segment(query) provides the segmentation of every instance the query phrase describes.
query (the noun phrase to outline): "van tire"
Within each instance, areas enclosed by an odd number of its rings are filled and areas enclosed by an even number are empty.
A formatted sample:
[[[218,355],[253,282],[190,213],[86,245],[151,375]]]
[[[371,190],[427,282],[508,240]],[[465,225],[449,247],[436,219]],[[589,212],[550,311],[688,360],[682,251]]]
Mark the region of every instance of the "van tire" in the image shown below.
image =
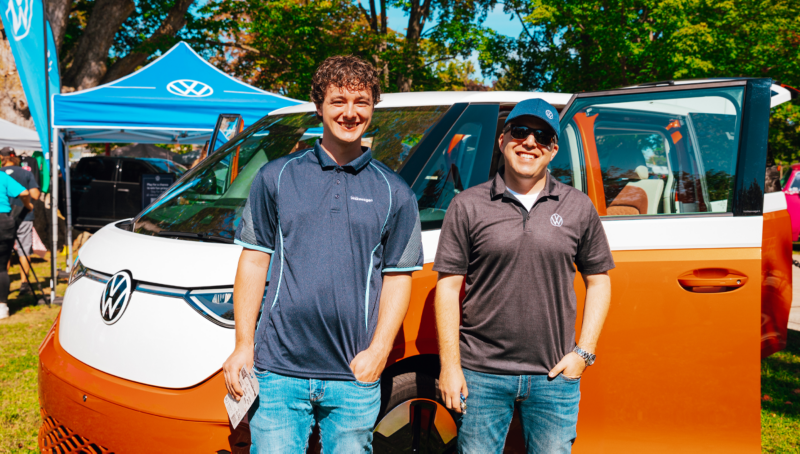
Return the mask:
[[[392,377],[385,377],[382,381],[382,401],[381,410],[376,422],[376,428],[382,420],[400,405],[415,399],[433,401],[437,403],[436,409],[437,415],[442,411],[447,412],[455,425],[456,413],[446,410],[438,384],[438,380],[421,372],[408,372]],[[403,434],[392,434],[390,439],[376,432],[373,439],[373,447],[375,454],[390,454],[409,451],[414,440],[427,440],[433,444],[419,451],[423,452],[454,453],[456,448],[456,438],[451,439],[446,445],[442,442],[438,432],[433,436],[427,433],[414,435],[412,426],[408,425],[397,431]],[[426,407],[423,411],[430,411],[431,407]],[[404,446],[397,446],[398,442],[402,442]],[[433,405],[430,401],[427,405]]]

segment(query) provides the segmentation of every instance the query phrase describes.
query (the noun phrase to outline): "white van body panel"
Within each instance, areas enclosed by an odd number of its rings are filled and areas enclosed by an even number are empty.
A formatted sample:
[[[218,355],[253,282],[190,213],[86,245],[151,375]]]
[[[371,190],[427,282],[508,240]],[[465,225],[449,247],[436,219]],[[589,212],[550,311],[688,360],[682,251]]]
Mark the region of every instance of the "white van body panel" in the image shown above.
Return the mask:
[[[233,285],[237,266],[242,247],[236,245],[164,238],[130,232],[110,224],[99,231],[80,249],[79,258],[82,264],[90,269],[111,275],[123,270],[129,271],[135,281],[189,289]]]
[[[65,295],[59,326],[59,341],[65,351],[82,362],[105,373],[143,384],[166,388],[186,388],[196,385],[216,373],[235,347],[235,331],[211,323],[197,312],[182,298],[160,296],[134,291],[123,315],[112,325],[106,325],[100,314],[100,300],[105,284],[83,277],[70,285]],[[143,240],[135,243],[162,243],[163,239],[138,234]],[[166,253],[150,256],[152,266],[157,266]],[[198,242],[167,240],[173,243],[189,243],[196,247]],[[164,274],[160,281],[171,281],[172,274]],[[214,256],[206,256],[206,263],[213,260]],[[120,260],[118,266],[132,262]],[[101,244],[92,237],[89,243]],[[117,254],[110,253],[111,257],[121,257]]]
[[[786,195],[781,191],[777,192],[767,193],[764,195],[763,214],[780,211],[789,209],[786,200]]]
[[[612,251],[633,250],[700,249],[761,247],[762,243],[763,217],[759,216],[736,217],[732,216],[670,217],[662,217],[647,219],[626,219],[602,218],[602,223]],[[422,231],[422,240],[425,264],[434,262],[440,230]],[[674,232],[684,232],[678,236]],[[783,193],[776,193],[782,197]]]

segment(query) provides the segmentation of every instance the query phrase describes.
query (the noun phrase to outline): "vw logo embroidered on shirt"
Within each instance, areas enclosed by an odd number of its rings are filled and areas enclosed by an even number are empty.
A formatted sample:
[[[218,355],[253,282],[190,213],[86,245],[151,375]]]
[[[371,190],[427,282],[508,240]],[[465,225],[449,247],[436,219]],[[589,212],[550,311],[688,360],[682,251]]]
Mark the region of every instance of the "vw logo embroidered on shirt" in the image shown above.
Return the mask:
[[[546,110],[546,115],[549,119],[553,119],[554,118],[553,114],[550,110]]]
[[[185,79],[183,80],[177,80],[170,82],[167,86],[168,91],[173,94],[184,97],[205,97],[213,94],[213,89],[207,84],[197,81]]]
[[[5,13],[7,19],[11,22],[13,29],[11,34],[16,42],[26,37],[30,30],[32,24],[33,8],[33,0],[8,0],[8,6]]]
[[[556,213],[550,217],[550,221],[553,226],[557,227],[561,227],[563,224],[563,220],[561,216]]]
[[[101,296],[100,307],[100,314],[106,324],[109,325],[116,323],[122,316],[131,298],[132,286],[132,280],[129,273],[125,271],[120,271],[109,279]]]

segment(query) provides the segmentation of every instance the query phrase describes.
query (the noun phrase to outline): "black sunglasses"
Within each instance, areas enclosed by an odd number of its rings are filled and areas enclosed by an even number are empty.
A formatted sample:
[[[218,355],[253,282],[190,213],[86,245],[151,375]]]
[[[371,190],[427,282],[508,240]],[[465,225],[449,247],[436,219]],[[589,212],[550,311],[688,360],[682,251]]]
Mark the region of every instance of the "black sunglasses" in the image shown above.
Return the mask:
[[[552,148],[556,134],[551,130],[535,129],[525,126],[511,124],[505,128],[506,132],[510,132],[513,139],[520,140],[524,140],[533,133],[536,142],[549,148]]]

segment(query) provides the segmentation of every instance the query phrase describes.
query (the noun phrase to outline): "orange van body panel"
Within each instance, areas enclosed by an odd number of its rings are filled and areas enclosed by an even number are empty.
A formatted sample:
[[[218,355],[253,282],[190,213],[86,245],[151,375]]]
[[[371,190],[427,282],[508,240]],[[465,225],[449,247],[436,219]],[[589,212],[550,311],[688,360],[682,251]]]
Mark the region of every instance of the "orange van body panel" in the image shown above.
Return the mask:
[[[749,276],[759,276],[760,248],[716,249],[617,251],[613,253],[617,268],[611,271],[613,300],[598,348],[598,362],[587,371],[582,382],[582,398],[577,441],[574,448],[576,453],[707,452],[756,452],[760,450],[760,374],[759,331],[758,279],[752,279],[740,289],[718,294],[700,294],[687,291],[678,284],[677,277],[696,268],[730,268]],[[437,273],[432,271],[432,264],[426,264],[423,270],[414,273],[411,304],[390,359],[390,364],[418,354],[437,354],[434,310],[433,306]],[[585,289],[579,274],[575,282],[578,310],[575,332],[580,333]],[[506,452],[519,452],[519,446],[507,446]]]
[[[788,322],[792,303],[792,257],[791,224],[790,216],[787,210],[782,210],[764,214],[763,221],[762,259],[761,328],[761,357],[764,358],[786,347]]]
[[[699,452],[757,452],[760,448],[760,423],[759,316],[757,280],[751,279],[743,288],[721,294],[693,294],[680,287],[676,277],[696,267],[730,267],[749,276],[759,275],[761,248],[744,248],[740,249],[621,251],[614,252],[617,268],[610,272],[615,296],[598,348],[598,362],[588,369],[582,381],[582,402],[575,453]],[[40,354],[40,403],[44,411],[73,432],[116,452],[215,452],[221,449],[245,453],[250,438],[246,425],[232,432],[221,400],[225,390],[221,372],[193,388],[177,390],[163,389],[134,383],[100,372],[71,357],[59,344],[57,323],[46,339]],[[390,363],[421,354],[437,354],[434,306],[437,273],[428,265],[413,274],[412,302],[390,358]],[[579,316],[575,327],[579,333],[585,290],[580,275],[575,281]]]
[[[218,372],[206,381],[192,388],[176,390],[153,387],[120,379],[87,366],[70,355],[59,344],[57,323],[48,335],[40,351],[39,364],[39,400],[43,415],[54,418],[57,423],[76,435],[110,451],[119,452],[214,452],[226,450],[236,453],[249,453],[250,433],[245,423],[232,432],[222,400],[226,392],[222,373]],[[39,448],[59,446],[51,441],[59,436],[45,422],[40,429]],[[63,445],[64,453],[69,445]]]
[[[408,311],[398,334],[387,362],[387,367],[392,364],[411,357],[422,354],[438,354],[438,348],[435,322],[434,303],[435,291],[438,273],[432,270],[433,263],[428,263],[423,266],[423,269],[412,274],[412,284],[411,297]]]
[[[574,453],[713,453],[760,452],[760,376],[758,280],[753,279],[738,290],[714,294],[691,293],[678,285],[677,276],[699,267],[731,268],[750,276],[759,276],[761,250],[757,248],[722,249],[627,251],[614,252],[616,267],[611,273],[613,299],[598,347],[596,364],[587,369],[581,384],[581,407]],[[582,279],[575,280],[578,297],[578,334],[585,293]]]

